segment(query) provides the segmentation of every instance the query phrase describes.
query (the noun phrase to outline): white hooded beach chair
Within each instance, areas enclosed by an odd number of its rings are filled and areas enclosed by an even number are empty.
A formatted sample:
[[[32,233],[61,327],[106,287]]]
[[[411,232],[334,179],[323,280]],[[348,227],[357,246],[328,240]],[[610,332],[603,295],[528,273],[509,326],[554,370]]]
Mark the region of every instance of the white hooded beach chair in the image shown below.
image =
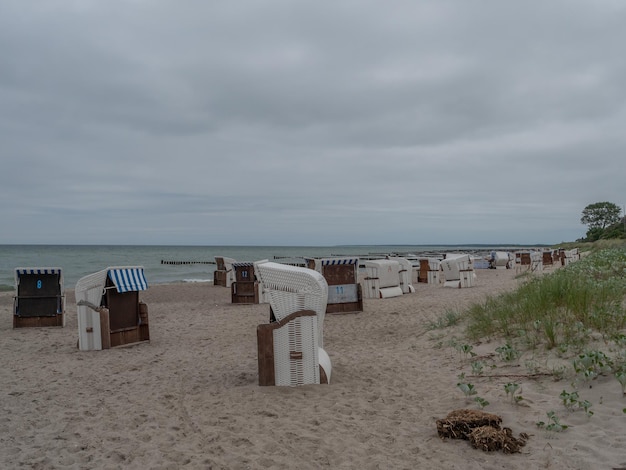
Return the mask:
[[[139,292],[144,290],[148,287],[142,267],[133,266],[129,267],[110,267],[79,279],[75,287],[75,292],[78,314],[79,350],[100,350],[112,347],[149,340],[148,313],[146,304],[139,301]]]
[[[523,252],[519,252],[515,254],[515,264],[516,272],[528,271],[536,273],[543,271],[543,256],[542,252],[538,251],[525,251]]]
[[[234,279],[234,275],[233,264],[237,261],[232,258],[226,257],[216,256],[215,259],[217,268],[214,274],[214,285],[230,288]]]
[[[365,298],[389,298],[403,295],[403,291],[400,285],[400,277],[399,273],[401,268],[397,260],[384,259],[386,260],[368,260],[363,262],[367,274],[364,279],[365,289]]]
[[[564,255],[562,259],[562,262],[563,266],[566,266],[573,262],[574,262],[580,259],[580,255],[579,250],[578,248],[575,248],[571,250],[564,250]]]
[[[448,254],[445,259],[441,261],[441,265],[444,283],[443,284],[444,287],[464,288],[469,287],[473,287],[475,284],[475,275],[470,255]]]
[[[21,267],[15,269],[15,290],[13,316],[13,328],[32,327],[65,326],[66,319],[65,312],[65,297],[63,289],[63,276],[62,269],[55,267],[51,268]]]
[[[427,282],[429,284],[441,284],[441,259],[431,257],[427,259],[428,263]]]
[[[508,269],[512,267],[512,263],[513,257],[509,252],[496,251],[492,251],[489,262],[489,267],[492,269]]]
[[[328,296],[328,284],[319,272],[306,268],[265,261],[255,262],[255,272],[264,290],[265,299],[269,302],[275,321],[257,326],[259,385],[280,385],[293,386],[311,384],[329,383],[331,375],[331,360],[323,348],[323,326]]]
[[[403,294],[414,293],[415,289],[412,284],[413,270],[413,266],[411,262],[405,258],[401,257],[389,257],[390,260],[398,262],[399,266],[398,274],[399,278],[399,284]]]

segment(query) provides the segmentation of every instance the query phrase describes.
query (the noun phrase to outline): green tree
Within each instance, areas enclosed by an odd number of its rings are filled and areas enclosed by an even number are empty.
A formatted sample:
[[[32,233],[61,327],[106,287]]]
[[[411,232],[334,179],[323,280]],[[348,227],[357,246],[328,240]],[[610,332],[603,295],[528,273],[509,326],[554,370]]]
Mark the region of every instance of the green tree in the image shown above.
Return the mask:
[[[603,230],[607,227],[620,221],[621,209],[618,205],[610,202],[596,202],[585,207],[582,212],[581,223],[589,226],[589,232],[598,229]]]
[[[618,205],[611,202],[597,202],[589,205],[583,209],[582,217],[580,219],[580,223],[588,226],[587,235],[587,239],[590,241],[594,241],[603,237],[605,229],[619,222],[622,210]]]

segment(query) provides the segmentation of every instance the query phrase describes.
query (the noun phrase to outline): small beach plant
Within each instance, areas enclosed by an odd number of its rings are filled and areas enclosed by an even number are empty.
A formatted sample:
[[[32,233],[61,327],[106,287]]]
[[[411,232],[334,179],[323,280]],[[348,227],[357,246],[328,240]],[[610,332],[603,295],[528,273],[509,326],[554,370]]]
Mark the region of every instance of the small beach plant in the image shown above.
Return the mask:
[[[520,384],[513,382],[511,382],[504,385],[504,389],[507,395],[510,399],[513,404],[519,403],[523,398],[521,394]],[[520,391],[520,394],[515,395],[518,390]]]
[[[585,381],[588,381],[596,378],[601,374],[609,370],[612,366],[612,360],[604,353],[602,351],[590,350],[578,355],[573,361],[573,366],[577,375]]]
[[[516,359],[520,356],[520,352],[514,348],[511,344],[507,343],[504,345],[497,348],[496,347],[496,351],[499,355],[501,359],[507,362],[510,362]]]
[[[465,358],[469,357],[473,357],[477,355],[471,350],[473,350],[473,346],[468,344],[457,344],[456,347],[460,354],[461,352]]]
[[[552,434],[564,431],[570,426],[561,423],[560,420],[554,411],[550,411],[545,414],[547,414],[548,422],[540,421],[536,423],[537,427],[544,429],[547,433],[547,437],[552,437]]]
[[[540,369],[540,368],[539,364],[535,361],[533,360],[529,360],[525,362],[525,365],[530,375],[531,374],[535,374],[539,373]]]
[[[580,409],[584,410],[585,414],[589,417],[593,416],[594,412],[590,410],[592,403],[587,400],[581,400],[577,391],[569,392],[563,390],[559,396],[560,396],[565,407],[570,411],[574,411]]]
[[[481,361],[475,361],[471,363],[472,371],[473,375],[482,375],[484,368],[484,363]]]
[[[584,410],[588,418],[592,417],[594,413],[594,412],[589,409],[592,405],[592,403],[587,400],[581,400],[583,401],[579,401],[578,406]]]
[[[484,409],[485,407],[489,405],[489,402],[485,399],[481,397],[475,397],[474,400],[476,402],[480,409]]]
[[[457,382],[457,387],[462,391],[467,398],[477,394],[477,392],[474,385],[470,383],[459,382],[458,384]]]
[[[579,401],[579,395],[577,391],[569,392],[563,390],[559,396],[561,399],[563,404],[569,411],[573,411],[574,408],[578,405]]]

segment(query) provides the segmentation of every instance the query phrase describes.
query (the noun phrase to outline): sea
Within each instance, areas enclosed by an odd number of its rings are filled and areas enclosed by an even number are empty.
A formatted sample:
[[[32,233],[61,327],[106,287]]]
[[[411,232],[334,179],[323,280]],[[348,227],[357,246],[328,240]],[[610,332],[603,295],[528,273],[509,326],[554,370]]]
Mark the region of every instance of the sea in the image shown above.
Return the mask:
[[[0,291],[15,291],[15,269],[25,267],[53,267],[62,269],[65,289],[73,289],[77,281],[87,275],[114,266],[142,266],[149,285],[192,282],[203,282],[212,283],[216,267],[215,256],[229,257],[239,262],[252,262],[266,259],[279,262],[292,259],[348,256],[366,259],[380,258],[388,255],[413,256],[454,251],[475,253],[480,252],[488,253],[492,250],[504,250],[519,249],[519,245],[377,245],[299,246],[207,246],[79,245],[0,245]]]

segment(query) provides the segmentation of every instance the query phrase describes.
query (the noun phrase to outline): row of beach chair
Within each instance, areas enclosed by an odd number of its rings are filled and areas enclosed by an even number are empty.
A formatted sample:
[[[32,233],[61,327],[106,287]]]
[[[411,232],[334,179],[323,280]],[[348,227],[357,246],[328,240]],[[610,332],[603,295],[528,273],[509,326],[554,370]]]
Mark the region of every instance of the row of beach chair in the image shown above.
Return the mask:
[[[257,327],[259,385],[295,385],[329,383],[332,371],[331,360],[324,348],[323,327],[325,314],[363,311],[361,287],[358,277],[359,266],[366,271],[362,280],[365,298],[388,298],[415,292],[412,282],[413,265],[408,259],[394,257],[384,259],[360,261],[354,258],[308,259],[290,264],[264,260],[252,263],[240,263],[227,258],[217,266],[220,273],[214,277],[237,294],[246,291],[247,303],[259,303],[260,299],[270,305],[270,321]],[[139,300],[139,293],[148,287],[143,268],[138,266],[108,267],[81,278],[75,287],[79,334],[77,347],[81,350],[98,350],[150,340],[147,305]],[[65,296],[63,292],[63,276],[61,268],[16,268],[16,295],[14,301],[14,327],[65,326]],[[428,277],[444,286],[458,288],[474,286],[476,277],[470,256],[466,254],[449,254],[442,260],[428,259],[425,265],[420,259],[419,267],[427,266]],[[492,257],[497,267],[510,267],[511,258],[498,255]],[[576,253],[571,253],[565,259],[575,259]],[[236,274],[231,278],[229,269]],[[540,258],[533,254],[531,260]]]

